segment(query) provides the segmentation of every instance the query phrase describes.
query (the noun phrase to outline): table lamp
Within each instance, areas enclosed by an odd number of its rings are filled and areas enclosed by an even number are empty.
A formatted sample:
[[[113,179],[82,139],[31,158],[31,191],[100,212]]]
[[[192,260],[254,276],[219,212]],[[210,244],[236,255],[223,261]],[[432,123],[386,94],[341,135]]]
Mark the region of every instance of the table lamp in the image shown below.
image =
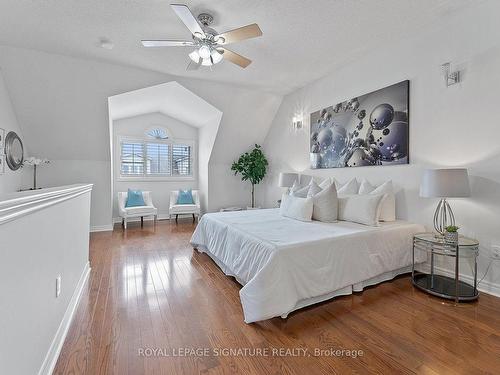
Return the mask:
[[[455,225],[455,219],[451,208],[446,199],[451,198],[469,197],[471,193],[469,184],[467,168],[455,168],[453,169],[429,169],[425,170],[422,179],[420,189],[420,196],[428,198],[441,198],[434,215],[434,229],[443,236],[448,225]]]
[[[279,187],[285,187],[287,188],[287,192],[289,192],[289,190],[293,185],[295,181],[298,181],[299,175],[296,173],[280,173],[279,176]]]

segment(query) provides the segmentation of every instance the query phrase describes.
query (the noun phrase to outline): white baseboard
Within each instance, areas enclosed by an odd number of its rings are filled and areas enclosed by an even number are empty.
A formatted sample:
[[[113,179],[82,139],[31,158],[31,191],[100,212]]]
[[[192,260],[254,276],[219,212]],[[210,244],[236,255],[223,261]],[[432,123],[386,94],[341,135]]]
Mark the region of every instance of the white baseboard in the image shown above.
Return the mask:
[[[479,291],[484,293],[493,295],[500,298],[500,285],[484,280],[476,287]],[[445,275],[451,277],[455,276],[453,271],[442,267],[435,267],[436,270]],[[474,281],[472,276],[467,275],[460,273],[460,280],[463,280],[472,285]],[[479,277],[478,280],[479,283]],[[481,276],[483,275],[478,275]]]
[[[109,225],[91,226],[90,228],[90,232],[95,232],[112,231],[113,229],[113,225],[111,224]]]
[[[63,345],[81,296],[82,292],[90,273],[90,265],[88,261],[85,265],[80,278],[60,324],[54,338],[46,355],[42,365],[37,375],[48,375],[52,374]]]

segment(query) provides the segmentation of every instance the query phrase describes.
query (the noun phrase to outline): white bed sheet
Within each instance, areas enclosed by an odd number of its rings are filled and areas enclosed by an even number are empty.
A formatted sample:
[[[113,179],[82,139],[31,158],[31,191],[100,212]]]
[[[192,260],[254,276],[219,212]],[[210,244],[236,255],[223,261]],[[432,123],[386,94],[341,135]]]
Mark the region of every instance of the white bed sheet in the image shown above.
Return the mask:
[[[403,221],[384,223],[378,228],[342,221],[336,223],[302,222],[281,216],[278,208],[205,214],[200,221],[191,239],[191,244],[201,252],[207,252],[227,275],[234,276],[243,286],[240,293],[245,322],[249,323],[278,316],[285,316],[292,310],[311,304],[303,301],[319,301],[335,295],[344,294],[353,287],[371,279],[388,279],[387,274],[397,274],[400,269],[407,270],[412,261],[412,239],[414,234],[425,230],[424,226]]]

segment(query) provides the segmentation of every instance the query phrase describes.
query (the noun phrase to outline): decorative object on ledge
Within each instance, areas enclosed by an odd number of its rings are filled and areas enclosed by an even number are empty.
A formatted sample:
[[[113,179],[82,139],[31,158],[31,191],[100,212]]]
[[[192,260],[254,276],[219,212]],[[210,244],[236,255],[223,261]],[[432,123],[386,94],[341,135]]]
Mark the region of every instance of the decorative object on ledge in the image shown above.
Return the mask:
[[[442,70],[444,77],[445,82],[447,87],[448,87],[455,84],[460,82],[460,72],[458,71],[452,71],[450,62],[441,65]]]
[[[310,162],[313,169],[405,164],[409,164],[409,81],[407,80],[362,96],[356,97],[312,113],[310,119]]]
[[[5,154],[6,162],[10,169],[14,171],[18,169],[22,166],[24,159],[24,151],[23,144],[19,136],[14,131],[10,131],[5,138]]]
[[[47,164],[51,162],[47,159],[42,159],[33,157],[29,157],[23,161],[23,166],[32,166],[33,168],[33,187],[29,189],[32,190],[36,190],[41,188],[37,188],[37,166],[38,166],[42,164]]]
[[[233,162],[231,169],[236,176],[240,172],[242,181],[250,181],[251,185],[251,208],[255,208],[255,201],[254,197],[255,185],[260,183],[266,175],[268,162],[262,150],[260,145],[255,144],[254,148],[251,152],[247,152],[241,155],[237,161]]]
[[[455,218],[451,208],[446,199],[451,198],[469,197],[471,193],[470,191],[467,168],[456,168],[454,169],[431,169],[425,170],[422,178],[420,190],[420,196],[428,198],[441,198],[434,215],[434,228],[440,235],[444,236],[446,231],[446,227],[455,225]]]

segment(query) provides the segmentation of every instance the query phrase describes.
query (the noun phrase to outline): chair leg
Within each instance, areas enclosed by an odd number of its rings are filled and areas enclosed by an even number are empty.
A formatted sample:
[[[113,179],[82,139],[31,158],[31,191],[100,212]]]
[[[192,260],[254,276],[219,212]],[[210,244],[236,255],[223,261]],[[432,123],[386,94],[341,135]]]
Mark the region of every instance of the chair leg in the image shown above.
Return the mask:
[[[124,228],[126,231],[127,227],[127,219],[126,218],[122,219],[124,220]]]
[[[193,219],[193,224],[195,221],[195,214],[193,213],[192,215]]]
[[[142,215],[141,217],[141,228],[142,228],[144,224],[144,219]]]
[[[121,223],[122,227],[124,227],[124,218],[122,218],[122,222]]]
[[[157,222],[157,215],[154,215],[154,219],[153,217],[154,222],[154,226],[156,226]]]
[[[178,214],[176,214],[176,219],[175,220],[177,225],[178,221]]]

